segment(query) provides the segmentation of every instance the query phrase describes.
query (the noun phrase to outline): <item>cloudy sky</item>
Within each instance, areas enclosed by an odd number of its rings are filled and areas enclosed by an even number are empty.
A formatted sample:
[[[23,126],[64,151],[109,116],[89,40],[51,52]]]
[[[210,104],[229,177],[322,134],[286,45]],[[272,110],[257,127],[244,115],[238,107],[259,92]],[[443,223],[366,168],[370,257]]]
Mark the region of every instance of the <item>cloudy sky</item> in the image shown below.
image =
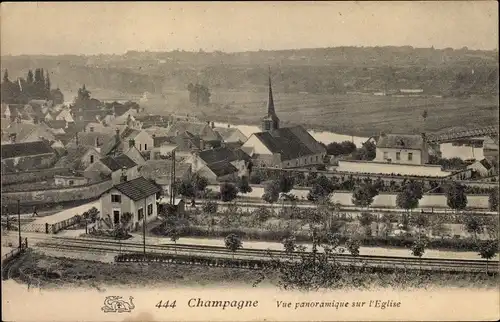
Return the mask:
[[[472,49],[498,49],[498,11],[496,1],[431,2],[421,3],[399,2],[316,2],[218,3],[214,2],[158,3],[1,3],[1,54],[74,54],[123,53],[129,50],[171,51],[177,49],[214,51],[240,51],[264,49],[283,49],[315,47],[407,45],[416,47],[459,48],[466,46]]]

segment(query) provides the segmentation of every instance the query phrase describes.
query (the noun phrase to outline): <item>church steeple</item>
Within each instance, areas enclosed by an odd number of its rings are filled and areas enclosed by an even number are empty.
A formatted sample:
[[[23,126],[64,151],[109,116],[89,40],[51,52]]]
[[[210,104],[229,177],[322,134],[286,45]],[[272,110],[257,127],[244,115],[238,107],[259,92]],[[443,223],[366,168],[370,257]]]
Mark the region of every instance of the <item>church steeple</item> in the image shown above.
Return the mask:
[[[271,76],[271,70],[269,66],[268,88],[267,114],[262,120],[262,131],[267,131],[271,132],[277,129],[279,129],[279,123],[280,121],[276,114],[275,109],[273,95],[272,91]]]

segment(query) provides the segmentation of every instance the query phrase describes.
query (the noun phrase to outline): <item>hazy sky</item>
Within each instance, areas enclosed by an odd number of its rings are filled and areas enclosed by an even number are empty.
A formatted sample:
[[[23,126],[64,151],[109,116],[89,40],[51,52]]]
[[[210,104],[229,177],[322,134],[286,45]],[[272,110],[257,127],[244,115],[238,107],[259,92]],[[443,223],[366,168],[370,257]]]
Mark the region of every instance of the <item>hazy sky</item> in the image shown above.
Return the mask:
[[[459,2],[428,2],[424,3],[402,2],[304,2],[198,3],[192,2],[180,3],[96,3],[1,3],[1,54],[74,54],[123,53],[130,50],[170,51],[176,49],[238,51],[265,49],[284,49],[314,47],[406,45],[417,47],[456,48],[467,46],[471,49],[498,49],[498,11],[496,1],[463,1]]]

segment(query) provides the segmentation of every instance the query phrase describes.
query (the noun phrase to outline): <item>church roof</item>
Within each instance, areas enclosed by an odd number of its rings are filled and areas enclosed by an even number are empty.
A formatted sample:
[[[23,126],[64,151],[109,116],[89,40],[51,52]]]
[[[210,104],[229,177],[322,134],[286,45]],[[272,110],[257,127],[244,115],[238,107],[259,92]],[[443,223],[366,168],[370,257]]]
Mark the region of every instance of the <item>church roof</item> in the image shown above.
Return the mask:
[[[262,132],[253,134],[273,153],[280,153],[282,161],[295,159],[306,156],[323,153],[325,152],[324,147],[317,142],[302,126],[293,126],[295,127],[290,127],[278,129],[271,132]]]

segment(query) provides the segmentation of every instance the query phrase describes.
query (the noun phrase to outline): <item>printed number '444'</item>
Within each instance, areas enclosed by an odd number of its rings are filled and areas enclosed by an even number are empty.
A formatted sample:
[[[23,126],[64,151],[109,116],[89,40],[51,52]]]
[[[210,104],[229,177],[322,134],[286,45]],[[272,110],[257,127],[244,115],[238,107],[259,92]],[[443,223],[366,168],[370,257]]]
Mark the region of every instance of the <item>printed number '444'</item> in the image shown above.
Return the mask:
[[[161,299],[155,306],[158,308],[175,308],[176,306],[176,300],[170,303],[170,301],[168,300],[165,302],[164,303]]]

